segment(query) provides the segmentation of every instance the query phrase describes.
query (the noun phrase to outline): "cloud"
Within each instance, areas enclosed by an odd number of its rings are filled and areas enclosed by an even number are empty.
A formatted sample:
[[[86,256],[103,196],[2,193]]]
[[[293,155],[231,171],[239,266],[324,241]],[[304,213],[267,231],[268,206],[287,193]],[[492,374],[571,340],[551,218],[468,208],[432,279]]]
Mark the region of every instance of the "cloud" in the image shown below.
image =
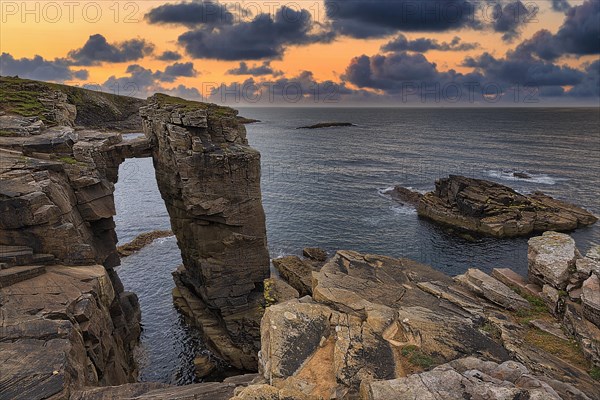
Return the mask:
[[[564,51],[572,54],[583,55],[600,54],[600,1],[596,0],[587,0],[580,5],[571,8],[567,11],[565,20],[556,35],[556,40],[559,41],[561,46]]]
[[[233,23],[234,18],[233,14],[228,11],[226,6],[217,2],[209,1],[193,1],[191,2],[185,2],[174,4],[165,4],[152,9],[145,15],[146,20],[151,24],[178,24],[193,27],[200,25],[229,25]]]
[[[479,44],[475,43],[461,43],[460,37],[456,36],[453,38],[451,42],[445,42],[439,43],[436,39],[422,38],[418,38],[410,41],[405,35],[400,34],[382,47],[382,51],[390,51],[399,52],[403,51],[426,52],[430,50],[447,51],[467,51],[479,48]]]
[[[503,6],[499,3],[495,4],[492,15],[493,23],[493,29],[497,32],[503,33],[502,39],[507,42],[511,42],[520,36],[522,27],[531,21],[537,11],[534,9],[529,9],[519,0],[506,4]],[[530,8],[534,6],[531,3]]]
[[[580,83],[584,76],[584,72],[565,65],[561,66],[547,61],[535,58],[530,55],[513,52],[508,53],[506,58],[498,59],[486,52],[479,56],[474,58],[469,57],[465,60],[464,65],[475,69],[485,75],[486,79],[496,82],[513,84],[543,86],[559,86],[574,85]]]
[[[600,60],[596,60],[588,65],[585,70],[586,74],[582,81],[578,84],[573,86],[566,95],[573,97],[595,97],[600,98]]]
[[[195,58],[204,58],[224,60],[252,60],[281,57],[287,45],[300,45],[332,40],[333,36],[327,33],[311,33],[315,27],[310,13],[306,10],[296,10],[283,6],[272,17],[268,14],[260,14],[250,21],[216,27],[212,26],[203,26],[180,35],[178,41],[186,50],[189,55]]]
[[[74,65],[81,65],[86,66],[102,64],[102,62],[110,62],[114,63],[127,62],[138,60],[152,53],[155,46],[143,39],[133,39],[118,43],[109,44],[103,35],[99,34],[95,34],[90,36],[82,48],[70,51],[67,55]]]
[[[214,102],[231,104],[240,103],[267,104],[315,104],[320,103],[329,104],[341,102],[344,98],[349,99],[350,97],[355,100],[365,96],[369,97],[369,93],[359,90],[350,89],[343,83],[334,82],[330,80],[322,81],[315,79],[312,71],[303,71],[294,77],[281,77],[275,80],[257,80],[253,77],[249,78],[242,82],[235,82],[227,85],[222,84],[212,89],[209,95],[209,100]]]
[[[10,76],[17,75],[22,78],[26,78],[45,81],[55,81],[62,82],[76,79],[83,80],[87,79],[89,74],[87,70],[75,70],[71,69],[67,60],[63,59],[47,60],[37,54],[32,58],[25,58],[15,59],[10,53],[2,53],[0,56],[0,74],[4,76]]]
[[[164,71],[156,71],[155,77],[161,81],[166,82],[173,82],[179,77],[193,77],[197,76],[197,72],[194,68],[193,62],[181,63],[177,62],[167,67]]]
[[[228,70],[226,74],[235,75],[251,75],[255,76],[272,75],[277,76],[282,75],[282,72],[273,69],[270,64],[270,61],[266,61],[259,65],[254,65],[249,67],[247,63],[242,61],[240,62],[238,67]]]
[[[190,70],[189,63],[181,64],[176,62],[168,73],[169,67],[164,71],[153,71],[136,64],[129,65],[125,72],[127,75],[119,77],[111,76],[101,85],[100,89],[111,93],[129,96],[144,98],[158,92],[191,99],[200,99],[200,92],[194,88],[190,88],[180,84],[174,88],[166,88],[162,86],[160,82],[171,82],[175,80],[169,78],[177,76],[187,76],[191,73],[195,73],[192,65]],[[162,78],[168,77],[167,80]]]
[[[163,61],[177,61],[181,59],[183,57],[178,52],[172,51],[165,51],[156,58]]]
[[[355,0],[349,1],[325,0],[326,14],[332,22],[333,29],[340,34],[357,38],[379,37],[388,35],[399,31],[421,31],[438,32],[478,25],[474,18],[475,5],[466,0]]]
[[[588,0],[580,5],[569,9],[566,14],[565,20],[556,34],[552,34],[549,30],[543,29],[537,32],[530,38],[522,42],[515,48],[514,53],[521,57],[531,54],[541,59],[549,61],[557,59],[564,55],[570,54],[579,56],[584,55],[600,54],[600,2],[596,0]]]
[[[571,8],[571,6],[568,1],[569,0],[552,0],[552,9],[556,11],[562,12],[567,10]]]

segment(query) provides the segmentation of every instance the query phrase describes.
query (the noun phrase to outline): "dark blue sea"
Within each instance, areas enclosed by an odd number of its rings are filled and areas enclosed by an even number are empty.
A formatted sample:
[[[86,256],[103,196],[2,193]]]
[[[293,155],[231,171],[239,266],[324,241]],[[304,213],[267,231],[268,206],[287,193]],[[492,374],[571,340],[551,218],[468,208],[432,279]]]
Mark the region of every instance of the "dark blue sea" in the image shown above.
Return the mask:
[[[436,179],[452,174],[488,179],[510,186],[522,193],[537,191],[580,205],[600,216],[600,109],[535,109],[313,108],[244,108],[239,114],[262,122],[247,125],[249,143],[262,153],[262,189],[271,257],[300,253],[304,246],[319,246],[332,253],[339,248],[419,260],[451,275],[459,274],[472,267],[487,271],[499,267],[508,267],[525,275],[527,268],[527,238],[507,239],[487,239],[471,242],[448,233],[436,225],[418,218],[414,209],[396,204],[386,192],[398,183],[423,192],[432,190]],[[126,288],[139,294],[144,328],[138,359],[141,365],[140,380],[182,384],[193,382],[192,360],[195,354],[207,351],[197,333],[184,322],[172,305],[171,291],[174,286],[171,273],[181,262],[175,238],[158,239],[138,253],[125,259],[118,271]],[[121,165],[115,196],[117,208],[116,224],[120,242],[126,242],[143,232],[169,228],[168,215],[157,188],[151,159],[130,159]],[[583,253],[593,243],[600,243],[600,224],[575,231],[572,235]],[[296,127],[327,121],[351,122],[357,126],[307,130]],[[526,172],[531,179],[513,178],[512,172]]]

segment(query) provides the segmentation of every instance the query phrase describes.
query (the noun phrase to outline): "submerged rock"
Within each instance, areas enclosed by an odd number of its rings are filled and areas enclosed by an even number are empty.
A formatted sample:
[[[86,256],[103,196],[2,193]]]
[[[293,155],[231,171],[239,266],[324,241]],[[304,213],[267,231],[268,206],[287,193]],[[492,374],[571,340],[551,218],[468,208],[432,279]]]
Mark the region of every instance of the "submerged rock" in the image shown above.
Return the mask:
[[[354,124],[347,122],[321,122],[323,123],[312,124],[314,125],[302,126],[295,129],[317,129],[331,127],[346,127],[355,126]]]
[[[537,191],[529,196],[520,194],[509,187],[484,180],[451,175],[437,181],[435,190],[420,197],[417,206],[418,215],[444,225],[453,227],[457,229],[495,237],[509,237],[529,235],[533,233],[551,230],[558,231],[568,231],[595,223],[598,219],[594,215],[582,208],[553,198]],[[401,197],[410,199],[419,197],[417,193],[409,196],[406,189],[398,189],[394,192],[403,193]]]

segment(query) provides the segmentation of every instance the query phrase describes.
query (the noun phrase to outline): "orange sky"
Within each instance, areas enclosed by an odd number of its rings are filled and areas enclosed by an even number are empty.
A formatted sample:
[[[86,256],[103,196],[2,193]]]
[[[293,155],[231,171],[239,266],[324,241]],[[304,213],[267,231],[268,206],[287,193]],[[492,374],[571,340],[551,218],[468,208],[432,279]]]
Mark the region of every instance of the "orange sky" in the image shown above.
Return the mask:
[[[193,61],[196,69],[200,74],[193,78],[179,78],[173,85],[182,84],[199,88],[206,82],[228,82],[239,81],[245,77],[226,75],[226,71],[239,63],[189,58],[176,44],[178,35],[188,30],[187,27],[150,25],[144,21],[143,16],[148,10],[166,2],[160,1],[116,2],[110,1],[78,2],[71,8],[61,1],[14,2],[1,0],[2,12],[2,23],[0,29],[0,50],[11,54],[16,58],[40,55],[47,59],[66,56],[69,50],[81,47],[90,35],[100,33],[111,43],[123,41],[137,37],[146,39],[156,45],[156,54],[166,50],[175,50],[185,55],[183,61]],[[337,80],[353,57],[363,54],[372,55],[377,53],[381,45],[388,42],[391,38],[377,39],[356,39],[341,37],[332,43],[288,47],[282,60],[274,60],[272,66],[291,77],[303,70],[311,70],[318,80],[330,79]],[[477,31],[466,29],[442,33],[404,32],[409,39],[420,37],[434,38],[443,41],[449,41],[456,35],[460,36],[463,42],[480,42],[481,49],[469,52],[448,52],[432,51],[425,53],[428,60],[436,63],[441,71],[453,68],[463,72],[470,70],[459,66],[467,54],[478,54],[485,50],[500,57],[509,49],[542,28],[555,32],[561,24],[564,16],[549,9],[550,1],[537,1],[540,8],[537,21],[526,26],[520,39],[511,44],[502,43],[501,34],[488,31]],[[158,61],[151,56],[134,62],[107,64],[100,66],[83,67],[90,72],[89,82],[102,83],[111,75],[123,76],[126,68],[130,64],[137,63],[153,70],[165,68],[170,62]],[[322,3],[310,0],[295,3],[314,11],[318,10],[320,20],[324,20],[324,9]],[[595,57],[565,59],[564,63],[576,66]],[[268,9],[274,2],[252,2]],[[101,11],[96,19],[96,10]],[[249,64],[261,63],[249,61]]]

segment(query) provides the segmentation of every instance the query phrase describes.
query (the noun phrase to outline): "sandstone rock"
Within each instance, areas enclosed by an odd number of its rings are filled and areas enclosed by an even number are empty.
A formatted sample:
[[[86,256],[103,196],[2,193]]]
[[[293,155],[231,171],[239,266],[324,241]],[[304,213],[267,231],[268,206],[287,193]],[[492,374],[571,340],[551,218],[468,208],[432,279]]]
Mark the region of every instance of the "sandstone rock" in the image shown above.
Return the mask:
[[[304,248],[303,251],[303,255],[308,258],[316,261],[323,262],[327,260],[327,253],[325,250],[318,248]]]
[[[551,313],[555,315],[561,314],[562,306],[560,294],[558,290],[553,287],[549,285],[544,285],[541,292],[540,296],[547,306]]]
[[[130,342],[127,336],[117,331],[114,318],[111,314],[111,308],[116,301],[116,293],[103,266],[69,267],[57,265],[47,267],[47,273],[0,290],[2,302],[2,319],[0,327],[0,385],[3,389],[0,398],[32,400],[59,397],[85,385],[116,385],[133,381],[135,377],[129,346]]]
[[[463,276],[455,278],[479,295],[484,297],[493,302],[509,310],[530,309],[530,305],[528,301],[524,299],[503,283],[491,277],[480,270],[476,269],[469,269]]]
[[[565,306],[563,325],[570,335],[574,336],[579,344],[586,358],[592,362],[596,366],[600,365],[600,329],[590,321],[583,317],[582,305],[572,302],[567,302]]]
[[[551,323],[547,321],[543,320],[533,320],[529,323],[535,327],[560,339],[564,340],[568,340],[561,328],[560,324],[556,323]]]
[[[361,398],[367,400],[410,399],[428,400],[441,399],[455,400],[472,399],[515,399],[519,398],[538,399],[562,399],[549,384],[531,375],[523,365],[510,361],[499,365],[471,358],[466,362],[473,368],[467,370],[461,369],[460,360],[437,367],[431,371],[421,373],[398,379],[368,382],[364,381],[361,387]],[[481,366],[482,370],[475,369],[474,366]]]
[[[583,316],[598,327],[600,327],[600,279],[597,275],[593,274],[583,283],[581,297],[583,309]]]
[[[417,207],[423,195],[421,193],[405,188],[401,186],[395,186],[393,190],[390,193],[391,197],[395,200],[402,204],[407,204]]]
[[[303,260],[296,256],[288,256],[272,260],[273,264],[279,273],[285,281],[299,292],[300,296],[311,295],[312,293],[312,273],[314,269],[312,264]]]
[[[294,299],[298,299],[300,297],[298,291],[284,281],[278,278],[269,278],[264,281],[264,292],[265,302],[267,306],[278,303],[282,303],[288,300]]]
[[[568,235],[549,231],[540,236],[531,238],[528,243],[529,280],[540,285],[548,284],[557,289],[565,289],[567,285],[570,273],[575,270],[575,263],[577,257],[575,243],[573,239]]]
[[[248,146],[244,127],[236,118],[237,111],[226,107],[192,102],[156,95],[148,99],[148,105],[140,109],[145,134],[151,143],[157,182],[170,216],[172,229],[176,236],[185,267],[181,275],[181,282],[193,290],[224,325],[233,344],[239,347],[243,353],[256,355],[258,350],[260,313],[256,312],[263,301],[262,285],[269,272],[269,258],[267,250],[265,221],[260,189],[260,153]]]
[[[453,175],[437,181],[435,191],[423,195],[418,202],[417,210],[419,215],[437,222],[463,230],[496,237],[507,237],[528,235],[534,232],[541,232],[549,230],[566,231],[594,223],[598,220],[594,215],[581,208],[552,198],[541,193],[535,193],[530,196],[524,196],[505,186],[493,182]]]
[[[502,268],[498,269],[496,268],[492,270],[492,276],[509,287],[514,288],[521,292],[532,296],[539,297],[542,290],[540,286],[527,282],[522,276],[511,270],[507,268]]]

